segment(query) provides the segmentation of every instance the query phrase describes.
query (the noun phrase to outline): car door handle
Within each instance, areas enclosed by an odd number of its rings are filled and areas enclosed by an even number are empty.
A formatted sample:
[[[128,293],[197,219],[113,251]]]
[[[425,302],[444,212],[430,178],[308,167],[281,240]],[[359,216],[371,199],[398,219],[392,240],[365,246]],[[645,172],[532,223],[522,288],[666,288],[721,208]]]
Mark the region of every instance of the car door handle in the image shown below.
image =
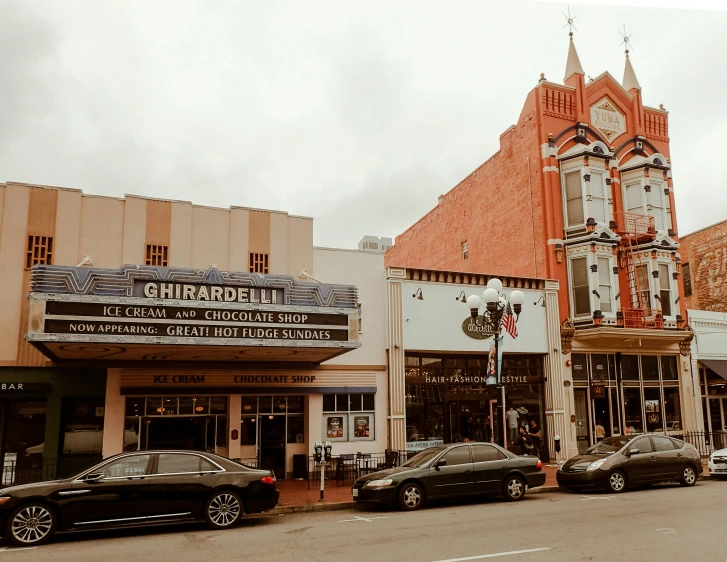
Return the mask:
[[[91,492],[91,490],[89,489],[81,489],[83,490],[78,490],[62,491],[58,492],[58,496],[62,496],[79,495]]]
[[[650,461],[652,462],[656,462],[656,460],[657,460],[655,456],[651,456],[653,457],[650,457]]]

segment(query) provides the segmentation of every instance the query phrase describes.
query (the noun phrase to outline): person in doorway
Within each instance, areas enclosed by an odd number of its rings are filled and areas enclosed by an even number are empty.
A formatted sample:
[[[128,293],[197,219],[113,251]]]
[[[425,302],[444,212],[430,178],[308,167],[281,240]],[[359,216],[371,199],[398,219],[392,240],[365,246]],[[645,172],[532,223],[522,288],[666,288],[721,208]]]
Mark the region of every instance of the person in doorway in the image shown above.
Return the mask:
[[[519,414],[514,408],[510,407],[505,414],[507,422],[508,432],[508,441],[511,443],[515,443],[518,439],[518,426]]]
[[[530,419],[530,426],[528,429],[527,433],[531,440],[536,454],[539,458],[540,454],[540,450],[541,436],[540,429],[535,419]]]
[[[599,442],[605,438],[605,429],[601,424],[600,420],[597,420],[597,423],[595,427],[595,433],[596,441]]]
[[[536,451],[529,433],[523,427],[519,427],[519,436],[515,444],[519,445],[524,455],[535,455],[535,451]]]

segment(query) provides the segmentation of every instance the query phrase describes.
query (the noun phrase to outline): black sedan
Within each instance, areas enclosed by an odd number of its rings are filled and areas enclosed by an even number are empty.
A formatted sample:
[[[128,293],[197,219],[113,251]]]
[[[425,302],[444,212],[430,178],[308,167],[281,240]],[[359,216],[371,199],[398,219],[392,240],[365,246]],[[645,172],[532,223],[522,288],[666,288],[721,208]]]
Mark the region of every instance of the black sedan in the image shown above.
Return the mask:
[[[569,459],[557,473],[558,486],[575,490],[587,488],[605,488],[616,493],[624,491],[628,487],[637,487],[663,482],[678,482],[683,486],[693,486],[703,470],[701,459],[695,447],[680,440],[662,435],[633,435],[607,438],[590,448],[584,453]]]
[[[16,486],[0,490],[0,520],[3,537],[15,546],[34,546],[46,542],[56,532],[75,531],[115,527],[140,526],[203,520],[214,529],[224,529],[235,525],[244,513],[255,513],[275,508],[279,497],[273,472],[253,469],[214,454],[186,451],[145,451],[117,455],[75,476],[66,479]]]
[[[507,501],[521,500],[527,487],[537,487],[544,485],[546,476],[542,469],[542,463],[537,457],[519,456],[490,443],[460,443],[433,447],[422,451],[400,467],[393,468],[373,473],[360,478],[355,482],[352,491],[354,501],[398,505],[405,510],[420,509],[425,502],[451,498],[490,494],[502,494]]]

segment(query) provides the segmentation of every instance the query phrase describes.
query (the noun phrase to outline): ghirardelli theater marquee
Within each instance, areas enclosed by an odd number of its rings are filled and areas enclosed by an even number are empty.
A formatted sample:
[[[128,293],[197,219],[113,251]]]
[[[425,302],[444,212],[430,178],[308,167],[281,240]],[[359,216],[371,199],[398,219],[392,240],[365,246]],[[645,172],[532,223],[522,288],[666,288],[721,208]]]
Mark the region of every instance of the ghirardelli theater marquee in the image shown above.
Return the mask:
[[[290,276],[221,272],[217,269],[195,270],[140,266],[125,266],[118,270],[43,265],[33,267],[27,340],[53,360],[214,362],[275,361],[318,363],[358,347],[358,291],[352,286],[297,282]]]

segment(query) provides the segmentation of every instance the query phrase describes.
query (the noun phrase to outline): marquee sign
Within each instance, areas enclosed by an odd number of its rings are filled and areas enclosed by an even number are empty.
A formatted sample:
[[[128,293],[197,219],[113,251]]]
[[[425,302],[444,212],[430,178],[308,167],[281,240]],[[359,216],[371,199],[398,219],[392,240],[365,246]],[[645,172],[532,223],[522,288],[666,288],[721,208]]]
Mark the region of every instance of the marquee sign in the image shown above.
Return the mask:
[[[89,270],[41,265],[33,270],[29,326],[26,339],[53,359],[89,359],[207,361],[286,361],[319,362],[359,346],[357,325],[358,313],[355,287],[297,282],[286,276],[198,271],[126,266],[120,270]],[[230,351],[212,351],[221,347]]]

